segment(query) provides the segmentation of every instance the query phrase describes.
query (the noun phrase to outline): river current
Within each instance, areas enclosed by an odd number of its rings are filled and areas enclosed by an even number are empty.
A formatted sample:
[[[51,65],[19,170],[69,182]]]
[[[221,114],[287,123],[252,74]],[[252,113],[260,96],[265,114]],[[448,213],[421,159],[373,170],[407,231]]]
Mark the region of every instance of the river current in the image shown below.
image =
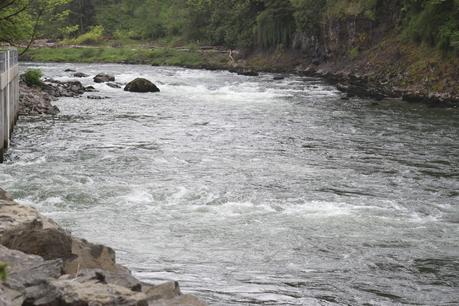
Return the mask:
[[[102,72],[114,74],[119,82],[125,83],[140,76],[153,80],[162,91],[157,94],[135,94],[93,83],[91,78],[80,79],[86,85],[92,85],[111,99],[63,98],[55,103],[62,111],[58,116],[44,118],[22,117],[16,129],[6,163],[0,166],[0,186],[14,195],[20,203],[35,206],[78,236],[114,247],[120,263],[127,265],[142,280],[156,283],[166,280],[178,280],[184,292],[196,294],[212,305],[459,305],[459,109],[443,109],[393,100],[379,102],[363,99],[341,100],[339,91],[322,80],[291,75],[282,80],[273,80],[272,74],[250,77],[221,72],[177,68],[123,65],[24,64],[42,69],[45,75],[60,80],[71,80],[71,74],[63,70],[70,68],[92,75]]]

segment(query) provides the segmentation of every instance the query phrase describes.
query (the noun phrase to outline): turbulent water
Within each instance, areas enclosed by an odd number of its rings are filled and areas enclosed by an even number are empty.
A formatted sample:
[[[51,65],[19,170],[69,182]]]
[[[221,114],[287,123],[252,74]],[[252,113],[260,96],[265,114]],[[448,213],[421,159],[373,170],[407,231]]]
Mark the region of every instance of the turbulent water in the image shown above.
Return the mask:
[[[444,305],[459,304],[459,109],[439,109],[396,101],[342,100],[335,88],[318,79],[291,76],[275,82],[271,73],[255,77],[238,76],[232,73],[143,66],[115,65],[76,65],[78,71],[94,75],[102,71],[115,74],[119,82],[127,82],[138,76],[148,77],[162,89],[160,94],[135,94],[97,84],[98,94],[112,99],[65,98],[56,102],[62,113],[54,118],[22,118],[17,127],[7,163],[0,167],[0,184],[23,203],[35,206],[78,236],[115,247],[120,262],[127,265],[142,279],[148,281],[179,280],[184,292],[197,294],[212,305],[391,305],[395,304]],[[47,76],[62,80],[71,78],[64,70],[75,65],[37,65]],[[84,85],[93,85],[91,78],[84,78]]]

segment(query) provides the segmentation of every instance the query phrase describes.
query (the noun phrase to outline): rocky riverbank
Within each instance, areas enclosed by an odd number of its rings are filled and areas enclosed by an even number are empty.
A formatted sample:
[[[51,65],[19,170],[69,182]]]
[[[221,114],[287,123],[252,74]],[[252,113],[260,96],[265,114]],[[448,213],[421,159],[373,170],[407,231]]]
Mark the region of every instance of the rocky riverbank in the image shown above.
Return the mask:
[[[72,306],[95,305],[152,306],[173,306],[178,305],[201,306],[206,304],[192,295],[182,294],[177,281],[158,285],[146,284],[136,279],[127,268],[117,264],[115,252],[107,246],[91,243],[83,239],[77,238],[50,219],[40,214],[36,209],[18,204],[4,190],[0,189],[0,261],[7,264],[7,277],[0,285],[0,306],[16,305],[27,306],[54,306],[61,305]]]
[[[233,50],[231,59],[228,50],[217,49],[213,50],[199,50],[173,49],[169,52],[163,51],[157,54],[155,50],[140,49],[130,53],[121,48],[111,48],[109,52],[102,48],[97,52],[98,48],[91,49],[93,56],[89,58],[84,56],[85,48],[52,48],[34,49],[22,59],[32,61],[48,61],[55,52],[55,60],[69,62],[81,62],[82,58],[90,62],[111,62],[123,64],[143,64],[179,66],[192,69],[225,70],[248,76],[257,76],[259,72],[290,73],[323,78],[336,85],[338,89],[346,93],[345,98],[349,98],[354,96],[369,97],[379,100],[386,98],[398,98],[408,102],[419,102],[437,106],[455,107],[459,105],[458,59],[445,59],[435,53],[430,54],[430,50],[424,50],[412,45],[394,39],[389,42],[383,42],[389,46],[362,51],[357,58],[353,59],[347,54],[336,54],[325,60],[325,55],[315,58],[307,52],[308,46],[304,46],[302,50],[290,50],[239,52]],[[180,58],[175,62],[170,58]],[[120,57],[112,56],[114,52]],[[163,57],[163,53],[169,55]]]
[[[79,81],[72,81],[62,82],[50,79],[45,80],[40,86],[35,85],[29,86],[21,77],[20,86],[19,115],[39,115],[43,114],[50,115],[55,115],[59,113],[59,109],[51,103],[61,97],[77,97],[90,90],[89,88],[85,88]]]

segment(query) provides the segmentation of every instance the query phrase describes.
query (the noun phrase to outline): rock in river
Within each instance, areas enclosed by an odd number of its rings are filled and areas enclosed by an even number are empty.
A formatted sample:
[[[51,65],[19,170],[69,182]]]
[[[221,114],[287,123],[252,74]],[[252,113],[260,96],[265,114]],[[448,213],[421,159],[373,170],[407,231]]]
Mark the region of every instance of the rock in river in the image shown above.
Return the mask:
[[[106,83],[106,85],[112,88],[120,88],[122,87],[118,84],[114,83],[109,82],[111,83]]]
[[[115,81],[115,77],[112,75],[107,74],[103,73],[100,73],[94,77],[94,82],[99,83],[111,82]]]
[[[79,78],[84,78],[90,76],[86,74],[81,72],[76,72],[78,73],[74,73],[73,76]]]
[[[128,83],[124,89],[125,91],[136,92],[146,93],[147,92],[158,92],[160,91],[158,87],[148,80],[143,78],[138,78]]]

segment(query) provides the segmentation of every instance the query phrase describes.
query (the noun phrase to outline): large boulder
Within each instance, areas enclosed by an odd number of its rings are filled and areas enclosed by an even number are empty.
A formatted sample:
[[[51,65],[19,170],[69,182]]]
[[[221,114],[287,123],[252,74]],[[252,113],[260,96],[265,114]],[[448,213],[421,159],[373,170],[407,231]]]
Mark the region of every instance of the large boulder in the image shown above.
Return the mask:
[[[115,81],[115,77],[112,75],[111,75],[104,73],[98,73],[94,78],[94,82],[97,83],[113,82]]]
[[[157,86],[150,81],[146,79],[142,78],[136,78],[136,79],[128,83],[124,89],[125,91],[134,92],[146,93],[147,92],[159,92],[160,90]]]

